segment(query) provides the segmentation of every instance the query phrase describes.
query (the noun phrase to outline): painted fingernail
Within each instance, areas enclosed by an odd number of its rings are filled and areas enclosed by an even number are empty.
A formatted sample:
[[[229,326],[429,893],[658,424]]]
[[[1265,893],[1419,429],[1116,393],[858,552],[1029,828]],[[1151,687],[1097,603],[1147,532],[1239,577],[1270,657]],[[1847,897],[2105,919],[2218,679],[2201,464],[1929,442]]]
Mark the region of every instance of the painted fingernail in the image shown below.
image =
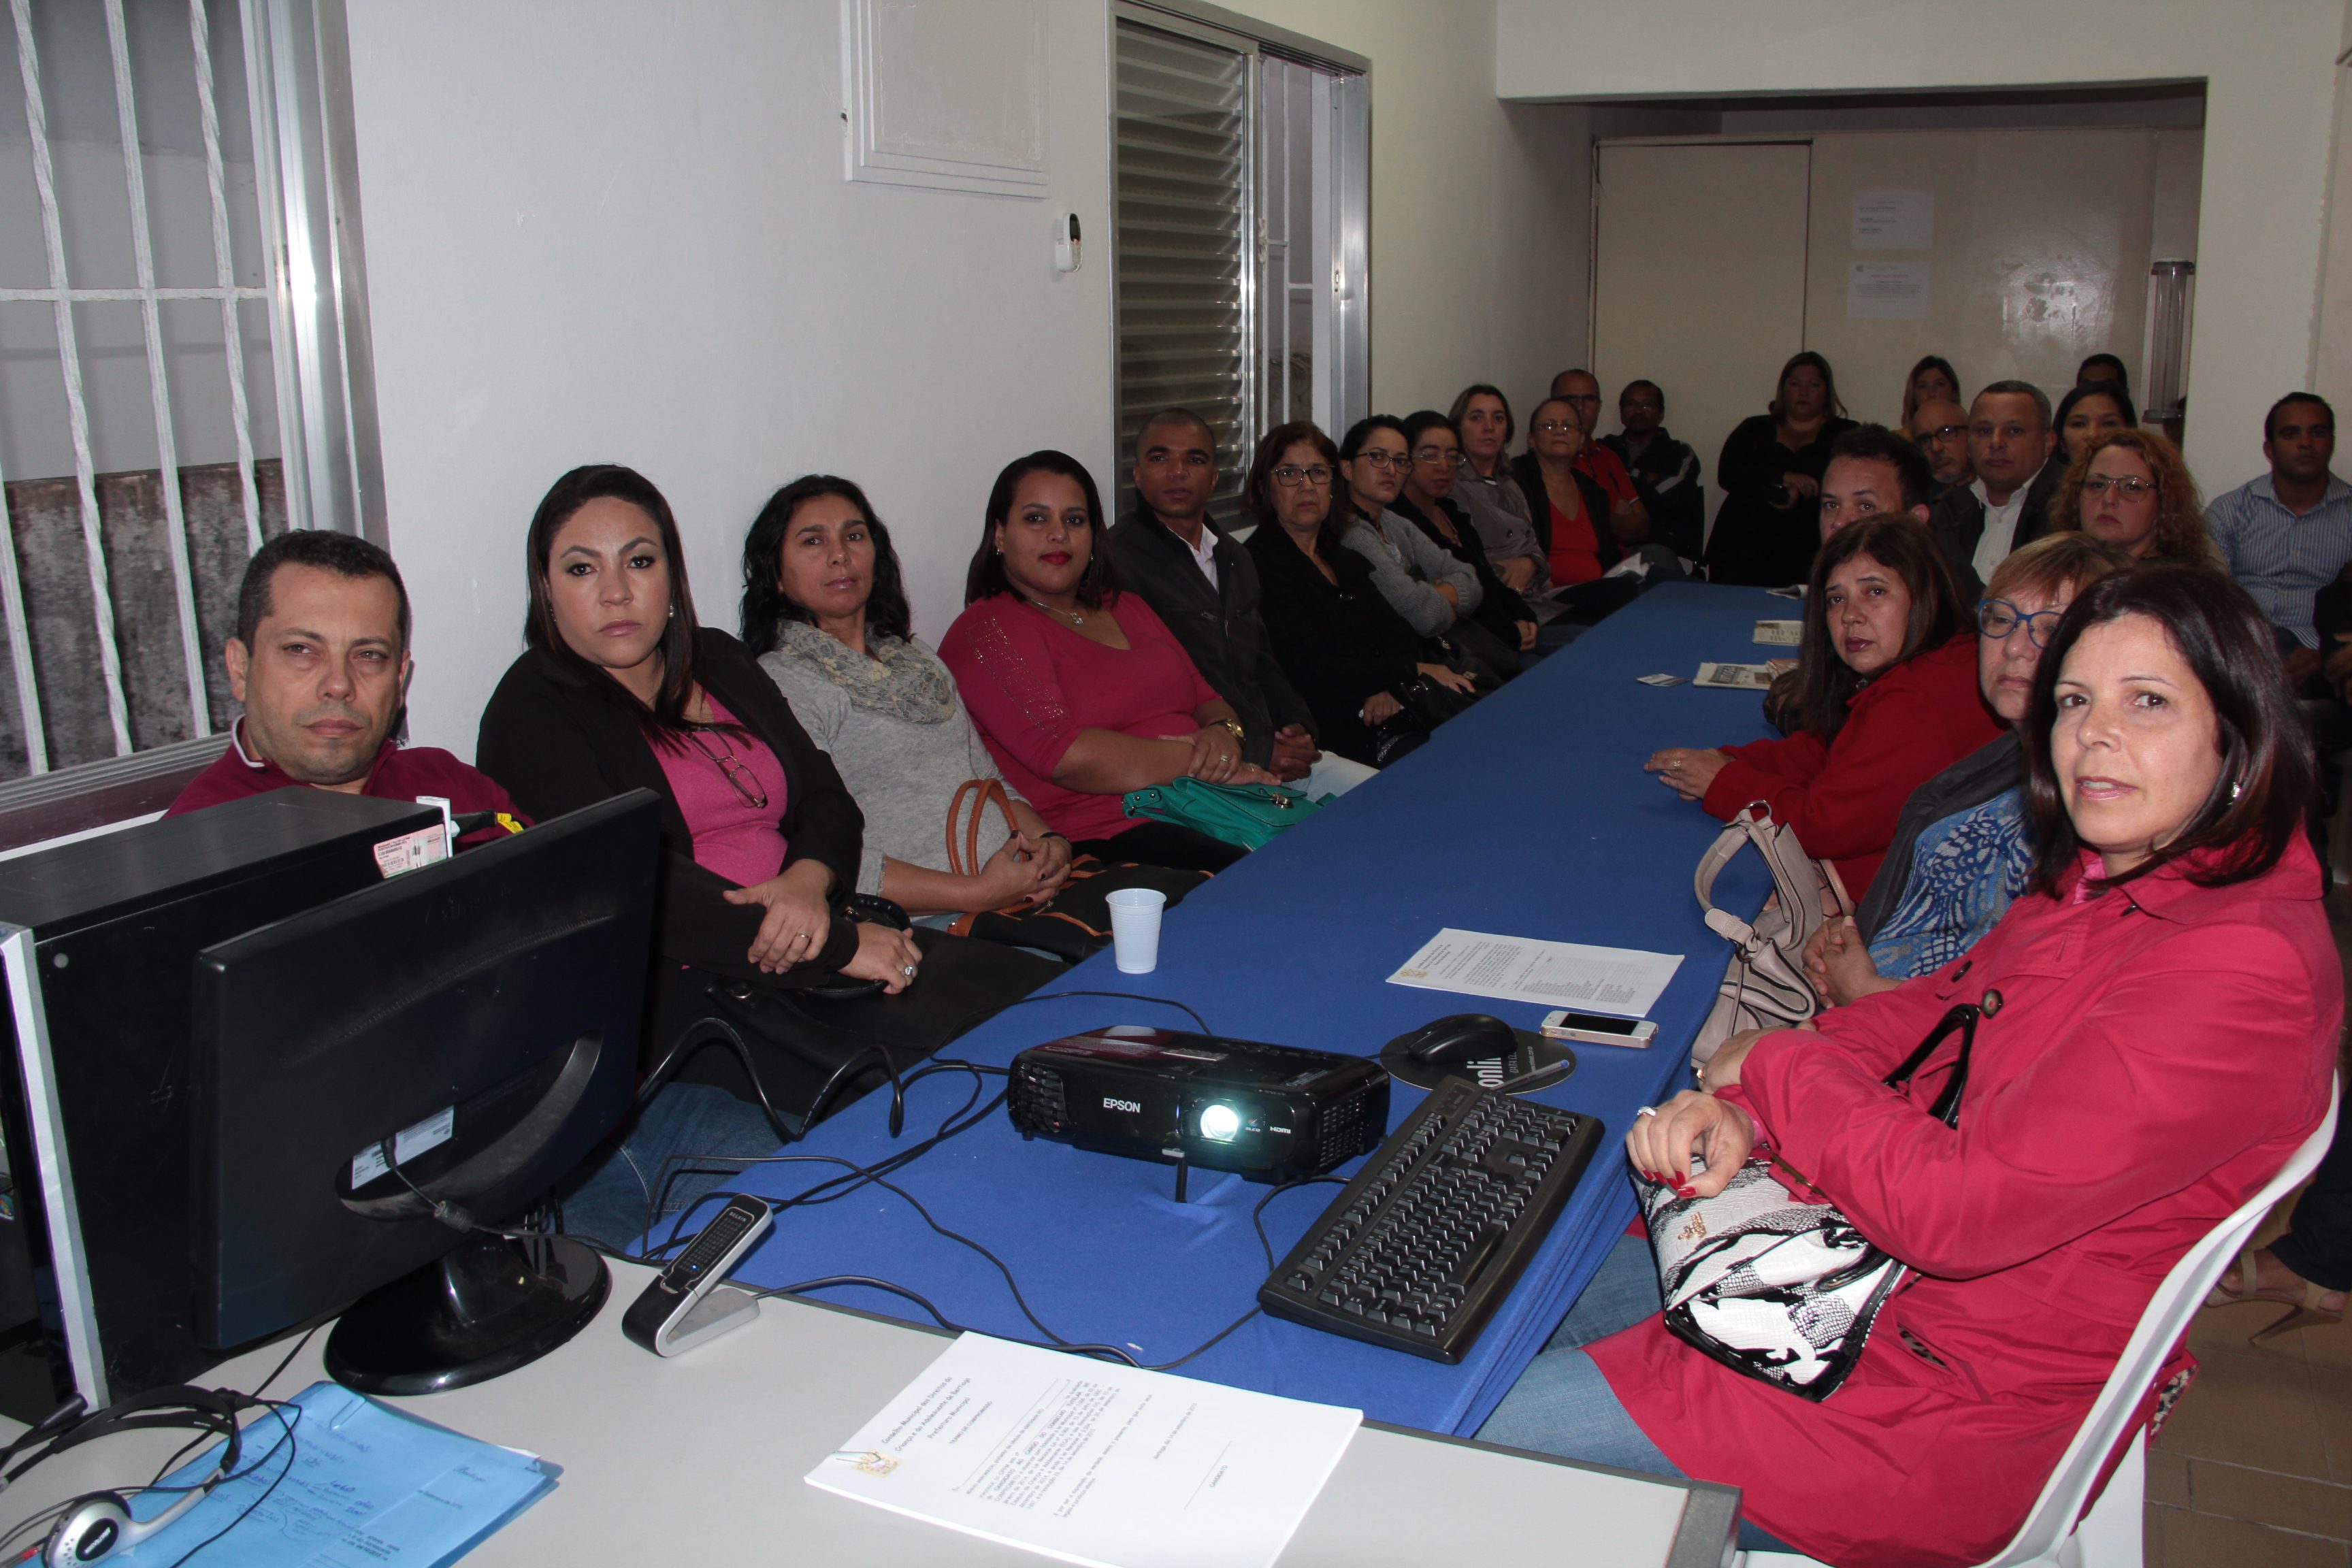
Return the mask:
[[[1675,1189],[1677,1197],[1685,1199],[1696,1198],[1696,1194],[1694,1187],[1685,1184],[1677,1185]]]

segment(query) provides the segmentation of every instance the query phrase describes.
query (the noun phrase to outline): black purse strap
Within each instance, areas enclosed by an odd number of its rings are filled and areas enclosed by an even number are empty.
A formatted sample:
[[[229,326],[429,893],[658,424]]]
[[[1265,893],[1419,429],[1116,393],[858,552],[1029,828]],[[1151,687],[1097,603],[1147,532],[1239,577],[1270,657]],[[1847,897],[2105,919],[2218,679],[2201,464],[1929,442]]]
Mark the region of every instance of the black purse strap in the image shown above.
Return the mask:
[[[1904,1087],[1942,1043],[1957,1032],[1962,1037],[1959,1051],[1949,1079],[1930,1108],[1930,1114],[1948,1127],[1956,1127],[1960,1100],[1968,1079],[1978,1021],[1985,1013],[1979,1005],[1962,1004],[1952,1006],[1912,1054],[1882,1081],[1891,1089]]]

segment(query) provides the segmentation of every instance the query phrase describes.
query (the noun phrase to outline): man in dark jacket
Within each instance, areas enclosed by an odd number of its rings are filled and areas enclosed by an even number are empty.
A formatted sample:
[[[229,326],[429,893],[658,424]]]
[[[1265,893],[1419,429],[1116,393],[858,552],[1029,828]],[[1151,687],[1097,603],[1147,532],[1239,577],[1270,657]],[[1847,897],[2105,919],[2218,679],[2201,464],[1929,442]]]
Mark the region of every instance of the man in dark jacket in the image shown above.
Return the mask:
[[[1277,663],[1259,613],[1260,587],[1253,558],[1206,515],[1218,478],[1213,434],[1199,416],[1180,408],[1156,413],[1138,432],[1132,478],[1139,496],[1135,512],[1109,531],[1107,538],[1126,588],[1138,594],[1171,630],[1205,680],[1234,707],[1241,723],[1243,756],[1286,782],[1303,782],[1313,795],[1341,793],[1371,771],[1316,748],[1310,711]]]
[[[1973,603],[2002,558],[2050,531],[2049,505],[2063,479],[2065,464],[2052,458],[2057,445],[2047,395],[2032,384],[2012,380],[1992,383],[1978,395],[1970,408],[1969,447],[1975,479],[1943,494],[1931,509],[1929,523],[1968,601]]]
[[[1639,488],[1651,521],[1653,538],[1672,547],[1678,556],[1696,561],[1703,553],[1705,514],[1699,459],[1689,446],[1671,437],[1663,426],[1664,394],[1654,382],[1635,379],[1622,390],[1619,407],[1622,433],[1600,437],[1600,444],[1617,456]]]

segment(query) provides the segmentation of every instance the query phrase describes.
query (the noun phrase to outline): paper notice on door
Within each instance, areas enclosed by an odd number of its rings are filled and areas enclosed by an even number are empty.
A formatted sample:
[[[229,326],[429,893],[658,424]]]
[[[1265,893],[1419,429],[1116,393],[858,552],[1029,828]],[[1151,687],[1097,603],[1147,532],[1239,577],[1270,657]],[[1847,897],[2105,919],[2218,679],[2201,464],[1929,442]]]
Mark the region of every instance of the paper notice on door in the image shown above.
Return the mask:
[[[1858,261],[1850,264],[1846,313],[1849,320],[1921,320],[1927,318],[1930,283],[1930,263],[1925,260],[1893,262]]]
[[[1565,1005],[1634,1017],[1646,1016],[1683,961],[1683,956],[1485,933],[1445,928],[1388,978],[1391,984],[1560,1007]]]
[[[847,1442],[804,1478],[808,1484],[906,1515],[1070,1563],[1108,1568],[1271,1568],[1333,1471],[1362,1420],[1360,1412],[1212,1384],[965,1333]]]
[[[1933,191],[1857,191],[1853,199],[1851,247],[1857,249],[1928,249],[1933,247],[1935,195]]]

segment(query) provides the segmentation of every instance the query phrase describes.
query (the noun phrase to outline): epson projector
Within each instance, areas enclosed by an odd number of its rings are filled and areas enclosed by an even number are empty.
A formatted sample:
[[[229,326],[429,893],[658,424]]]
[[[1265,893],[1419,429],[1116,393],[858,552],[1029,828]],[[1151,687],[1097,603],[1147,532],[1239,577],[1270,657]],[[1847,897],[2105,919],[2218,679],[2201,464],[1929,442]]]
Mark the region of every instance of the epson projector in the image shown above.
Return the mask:
[[[1024,1139],[1041,1137],[1099,1152],[1236,1173],[1254,1182],[1286,1183],[1321,1174],[1379,1146],[1387,1133],[1390,1075],[1373,1059],[1141,1026],[1114,1026],[1047,1042],[1019,1053],[1012,1066],[1007,1110]]]

